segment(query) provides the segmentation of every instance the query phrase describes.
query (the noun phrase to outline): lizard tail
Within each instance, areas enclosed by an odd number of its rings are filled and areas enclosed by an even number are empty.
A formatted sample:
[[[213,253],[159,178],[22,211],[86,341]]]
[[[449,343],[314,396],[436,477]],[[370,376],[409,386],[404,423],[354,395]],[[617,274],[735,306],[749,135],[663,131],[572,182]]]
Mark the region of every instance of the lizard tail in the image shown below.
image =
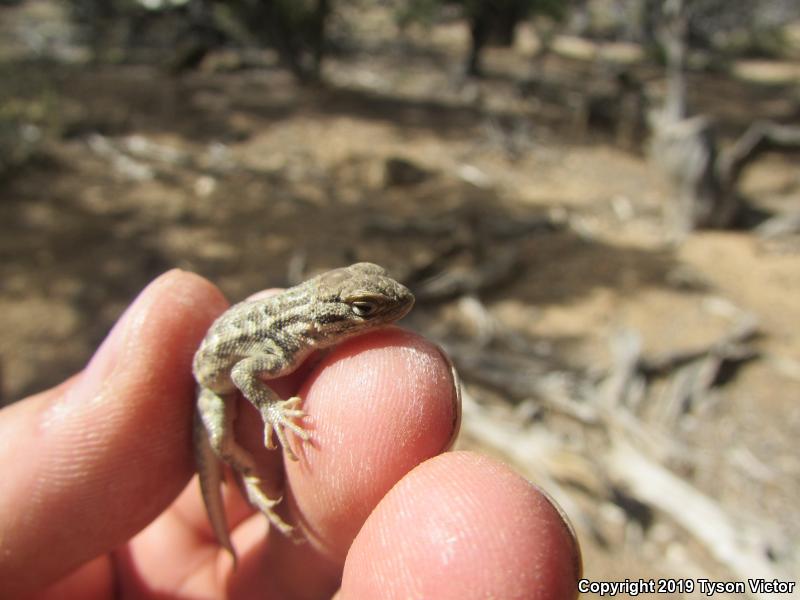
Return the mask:
[[[229,534],[221,488],[223,473],[222,464],[214,452],[209,440],[207,431],[197,410],[195,411],[193,433],[194,439],[195,461],[203,499],[208,514],[212,529],[218,541],[232,555],[234,571],[237,566],[237,556]]]

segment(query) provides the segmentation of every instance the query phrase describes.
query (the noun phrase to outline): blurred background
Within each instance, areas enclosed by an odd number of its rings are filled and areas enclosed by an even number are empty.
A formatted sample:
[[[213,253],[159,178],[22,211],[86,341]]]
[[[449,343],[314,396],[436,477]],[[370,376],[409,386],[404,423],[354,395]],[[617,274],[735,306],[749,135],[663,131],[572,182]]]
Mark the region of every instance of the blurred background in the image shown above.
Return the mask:
[[[211,278],[234,301],[265,287],[292,285],[322,270],[362,260],[380,263],[414,290],[419,303],[404,323],[446,347],[464,379],[464,416],[458,445],[497,456],[550,492],[578,529],[588,578],[796,579],[800,569],[800,334],[800,4],[793,0],[260,0],[1,0],[0,7],[0,397],[5,404],[55,384],[81,368],[123,309],[150,280],[174,266]],[[663,597],[697,597],[677,590]]]

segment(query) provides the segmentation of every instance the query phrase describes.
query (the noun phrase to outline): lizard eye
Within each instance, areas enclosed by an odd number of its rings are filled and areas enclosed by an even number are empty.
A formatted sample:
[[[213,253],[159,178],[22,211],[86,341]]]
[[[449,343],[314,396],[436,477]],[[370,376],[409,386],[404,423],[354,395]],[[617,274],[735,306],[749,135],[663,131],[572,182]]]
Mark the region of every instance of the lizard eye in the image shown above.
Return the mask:
[[[374,314],[377,309],[377,305],[375,303],[367,301],[355,301],[351,303],[351,308],[354,314],[358,315],[357,316],[366,318]]]

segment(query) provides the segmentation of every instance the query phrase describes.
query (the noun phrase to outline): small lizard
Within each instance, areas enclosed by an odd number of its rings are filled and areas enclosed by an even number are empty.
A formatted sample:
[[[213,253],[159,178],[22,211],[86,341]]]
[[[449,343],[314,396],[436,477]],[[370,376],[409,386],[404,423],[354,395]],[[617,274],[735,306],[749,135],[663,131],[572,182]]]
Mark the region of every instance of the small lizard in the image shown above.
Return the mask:
[[[195,457],[203,498],[213,530],[220,544],[229,551],[236,562],[236,554],[229,536],[220,487],[223,479],[221,461],[229,465],[241,476],[246,497],[282,532],[289,535],[294,529],[272,510],[282,498],[271,499],[263,491],[254,458],[236,442],[233,430],[238,390],[258,409],[264,422],[264,443],[267,448],[274,449],[273,431],[290,459],[297,460],[287,440],[286,429],[304,442],[310,438],[308,431],[295,421],[305,416],[299,396],[283,400],[262,381],[285,375],[295,370],[312,351],[332,346],[344,340],[399,320],[411,309],[415,299],[408,289],[389,277],[382,267],[368,263],[358,263],[350,266],[329,271],[271,297],[245,301],[232,306],[212,324],[194,357],[193,373],[198,385],[194,432]]]

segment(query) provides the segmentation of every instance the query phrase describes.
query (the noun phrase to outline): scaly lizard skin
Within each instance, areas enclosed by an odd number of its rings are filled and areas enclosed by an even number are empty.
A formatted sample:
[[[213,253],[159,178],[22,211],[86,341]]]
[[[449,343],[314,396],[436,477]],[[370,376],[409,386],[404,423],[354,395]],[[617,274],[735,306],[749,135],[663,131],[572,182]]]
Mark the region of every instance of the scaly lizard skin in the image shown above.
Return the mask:
[[[303,442],[309,439],[309,433],[295,421],[305,416],[299,397],[282,400],[262,381],[285,375],[295,370],[312,351],[328,347],[398,320],[411,309],[415,299],[407,288],[390,278],[382,267],[368,263],[358,263],[348,267],[332,270],[274,296],[238,303],[220,316],[212,325],[193,359],[193,373],[199,387],[195,414],[194,439],[196,462],[204,501],[215,536],[236,560],[236,555],[229,536],[220,487],[222,482],[222,460],[240,474],[247,497],[282,533],[289,535],[293,529],[272,510],[282,498],[271,499],[264,493],[253,457],[236,442],[233,431],[238,390],[259,410],[265,425],[264,441],[267,448],[274,449],[273,430],[290,459],[297,460],[287,441],[286,428]]]

